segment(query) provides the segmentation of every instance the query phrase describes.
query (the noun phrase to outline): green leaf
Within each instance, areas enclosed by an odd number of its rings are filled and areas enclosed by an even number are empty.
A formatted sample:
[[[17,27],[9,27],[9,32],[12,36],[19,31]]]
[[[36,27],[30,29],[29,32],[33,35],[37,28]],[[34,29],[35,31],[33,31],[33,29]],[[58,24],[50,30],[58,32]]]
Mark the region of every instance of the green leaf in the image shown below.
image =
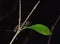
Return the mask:
[[[46,26],[42,24],[34,24],[36,25],[28,26],[27,28],[37,31],[37,32],[42,34],[45,35],[51,35],[50,29]]]

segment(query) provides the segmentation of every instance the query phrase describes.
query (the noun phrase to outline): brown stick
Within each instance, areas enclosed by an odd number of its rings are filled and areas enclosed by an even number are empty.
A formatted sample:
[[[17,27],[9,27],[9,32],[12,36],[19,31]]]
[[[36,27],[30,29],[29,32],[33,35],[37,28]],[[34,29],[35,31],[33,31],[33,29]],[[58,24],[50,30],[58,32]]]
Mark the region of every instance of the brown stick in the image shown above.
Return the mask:
[[[60,18],[60,17],[59,15],[56,21],[52,27],[52,30],[51,30],[53,34],[54,29],[58,22]],[[51,41],[52,34],[51,34],[48,40],[48,43],[46,44],[50,44],[50,39]]]
[[[19,0],[19,22],[18,29],[16,33],[12,39],[10,43],[11,44],[12,44],[16,37],[20,32],[21,30],[21,26],[20,28],[21,24],[21,0]]]
[[[32,14],[40,2],[39,0],[37,3],[29,14],[23,23],[21,27],[22,28],[24,26],[26,22]]]

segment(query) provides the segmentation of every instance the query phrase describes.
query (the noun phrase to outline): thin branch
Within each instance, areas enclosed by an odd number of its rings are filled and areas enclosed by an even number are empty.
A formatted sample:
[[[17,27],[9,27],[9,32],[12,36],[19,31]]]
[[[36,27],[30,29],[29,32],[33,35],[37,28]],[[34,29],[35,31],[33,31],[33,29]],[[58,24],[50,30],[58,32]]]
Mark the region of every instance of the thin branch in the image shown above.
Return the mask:
[[[29,14],[23,23],[21,27],[22,28],[25,24],[26,22],[32,14],[33,12],[36,8],[40,2],[39,0],[37,3]]]
[[[25,21],[24,22],[21,27],[21,28],[25,29],[24,28],[23,26],[24,26],[26,22],[29,18],[38,5],[40,2],[39,0],[37,3],[29,14]],[[29,32],[29,34],[25,39],[22,44],[26,44],[32,34],[32,32]],[[26,27],[25,26],[25,28],[26,28]]]
[[[10,43],[11,44],[12,44],[15,39],[17,36],[17,35],[22,31],[18,30],[12,39]]]
[[[60,18],[60,17],[59,15],[56,21],[52,27],[52,31],[51,29],[52,33],[53,33],[54,29],[58,22]],[[51,39],[52,35],[52,34],[51,34],[48,40],[48,44],[50,44]]]
[[[20,23],[21,23],[21,19],[19,19],[19,27],[15,35],[14,35],[14,37],[12,38],[11,42],[9,43],[12,44],[14,40],[20,32],[21,30],[24,30],[22,28],[24,26],[27,20],[29,19],[29,17],[30,17],[34,10],[36,9],[36,8],[40,2],[39,0],[27,17],[20,28],[20,27],[21,24]],[[19,18],[21,18],[20,16],[22,15],[19,15]],[[21,2],[21,0],[20,1],[19,3]],[[20,12],[20,11],[19,11]],[[20,14],[21,14],[21,13]]]
[[[16,33],[12,39],[10,43],[11,44],[12,44],[16,37],[20,32],[21,30],[20,25],[21,27],[21,0],[19,0],[19,20],[18,29]]]
[[[21,0],[19,0],[19,29],[21,26]]]

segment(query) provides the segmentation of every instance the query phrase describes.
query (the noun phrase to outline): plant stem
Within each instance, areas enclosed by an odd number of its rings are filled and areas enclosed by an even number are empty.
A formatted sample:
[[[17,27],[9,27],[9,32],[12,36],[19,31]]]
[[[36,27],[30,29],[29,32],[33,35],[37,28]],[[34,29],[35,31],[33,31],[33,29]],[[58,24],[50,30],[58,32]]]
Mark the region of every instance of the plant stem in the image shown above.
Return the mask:
[[[21,27],[22,28],[25,24],[26,22],[32,14],[33,12],[36,8],[40,2],[39,0],[37,3],[29,14],[23,23]]]
[[[51,30],[53,34],[54,29],[58,22],[60,18],[60,17],[59,15],[56,21],[52,27],[52,30]],[[50,44],[51,39],[52,35],[52,33],[49,37],[48,42],[48,44]]]
[[[38,5],[40,2],[39,0],[37,3],[29,14],[25,21],[24,22],[21,27],[23,27],[24,26],[26,22],[29,18]],[[32,30],[30,33],[29,31],[29,34],[25,39],[22,44],[26,44],[33,32]]]
[[[18,30],[12,39],[10,43],[10,44],[14,43],[13,42],[17,36],[21,31],[22,30]]]
[[[19,0],[19,20],[18,29],[16,33],[12,39],[10,43],[11,44],[12,44],[15,39],[22,29],[21,28],[21,0]]]

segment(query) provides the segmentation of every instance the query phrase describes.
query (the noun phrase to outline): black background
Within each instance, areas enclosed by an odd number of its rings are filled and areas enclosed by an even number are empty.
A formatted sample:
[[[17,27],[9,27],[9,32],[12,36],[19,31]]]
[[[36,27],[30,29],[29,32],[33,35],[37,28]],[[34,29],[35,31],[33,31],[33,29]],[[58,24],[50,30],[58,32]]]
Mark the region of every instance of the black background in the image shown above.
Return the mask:
[[[13,32],[14,27],[18,24],[18,0],[1,0],[0,3],[1,1],[0,6],[1,4],[0,13],[1,17],[4,18],[2,17],[7,15],[6,19],[5,17],[4,20],[0,21],[0,41],[1,39],[0,43],[3,44],[9,44],[9,42],[10,42],[12,38],[15,33],[16,32]],[[32,24],[37,24],[37,23],[46,25],[47,26],[51,29],[51,28],[54,24],[57,18],[60,14],[60,6],[59,2],[60,2],[59,0],[41,0],[40,4],[38,6],[34,12],[32,14],[29,19],[29,20],[32,26]],[[13,44],[47,44],[48,38],[50,36],[45,36],[38,33],[32,30],[30,30],[26,29],[26,30],[21,31],[21,35],[20,33],[17,38],[14,42]],[[37,2],[39,0],[22,0],[22,22],[23,22],[29,13]],[[60,44],[59,40],[60,42],[60,19],[58,23],[56,26],[51,39],[51,43],[49,44]],[[29,40],[25,43],[24,43],[26,39],[26,37],[29,37]],[[9,30],[13,30],[11,31],[9,31]],[[31,35],[29,34],[32,33]],[[7,30],[8,30],[7,32],[6,30]]]

